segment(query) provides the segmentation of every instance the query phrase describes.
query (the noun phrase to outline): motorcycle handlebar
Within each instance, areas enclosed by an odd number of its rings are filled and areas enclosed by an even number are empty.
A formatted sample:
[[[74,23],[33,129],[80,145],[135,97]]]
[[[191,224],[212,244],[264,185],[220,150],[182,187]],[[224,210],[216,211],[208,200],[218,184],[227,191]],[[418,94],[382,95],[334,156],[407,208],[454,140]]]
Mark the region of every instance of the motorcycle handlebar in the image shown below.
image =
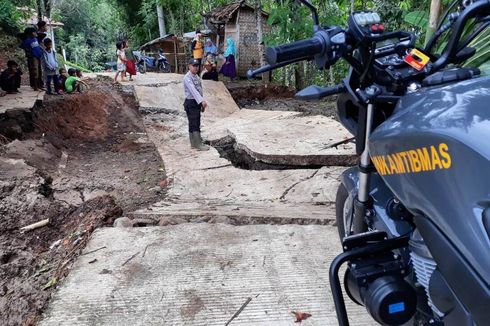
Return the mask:
[[[480,13],[488,13],[490,10],[490,0],[481,0],[473,3],[465,9],[464,9],[455,22],[453,26],[450,38],[442,54],[439,58],[433,65],[432,71],[436,71],[441,69],[445,67],[455,59],[458,49],[459,43],[463,34],[467,21],[475,16]]]
[[[319,37],[313,37],[308,39],[302,40],[288,44],[272,47],[268,47],[266,50],[266,59],[269,64],[272,65],[278,64],[287,61],[298,61],[304,59],[313,58],[315,55],[320,54],[326,49],[325,41]]]

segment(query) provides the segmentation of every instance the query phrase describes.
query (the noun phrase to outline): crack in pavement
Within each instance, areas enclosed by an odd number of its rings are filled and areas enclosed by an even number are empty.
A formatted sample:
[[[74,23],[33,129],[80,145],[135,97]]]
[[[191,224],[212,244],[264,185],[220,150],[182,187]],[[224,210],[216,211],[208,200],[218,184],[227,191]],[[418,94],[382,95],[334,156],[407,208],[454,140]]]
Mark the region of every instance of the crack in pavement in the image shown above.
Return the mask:
[[[279,199],[282,201],[284,201],[285,197],[294,187],[303,182],[309,180],[315,176],[320,170],[322,168],[318,169],[312,174],[312,175],[297,182],[292,185],[286,189],[280,197]]]

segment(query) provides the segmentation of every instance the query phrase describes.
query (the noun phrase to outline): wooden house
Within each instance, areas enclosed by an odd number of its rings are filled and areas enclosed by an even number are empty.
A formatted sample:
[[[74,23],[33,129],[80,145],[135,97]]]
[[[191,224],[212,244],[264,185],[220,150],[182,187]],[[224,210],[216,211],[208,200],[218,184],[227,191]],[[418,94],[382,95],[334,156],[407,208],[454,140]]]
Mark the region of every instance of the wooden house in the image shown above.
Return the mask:
[[[257,22],[259,17],[257,8],[247,3],[243,0],[220,7],[214,9],[204,14],[206,25],[217,34],[216,43],[221,52],[224,50],[227,38],[232,38],[235,42],[237,53],[235,60],[237,65],[237,72],[239,77],[246,77],[246,74],[249,69],[258,68],[260,65],[260,57]],[[271,28],[267,23],[268,14],[260,9],[260,15],[262,22],[262,36],[270,32]]]
[[[140,50],[145,52],[145,54],[150,56],[157,57],[159,49],[162,49],[166,57],[170,64],[171,68],[171,72],[178,73],[185,73],[187,70],[187,66],[188,56],[186,53],[186,45],[182,38],[177,37],[173,34],[169,34],[162,37],[158,38],[146,43],[140,47]]]

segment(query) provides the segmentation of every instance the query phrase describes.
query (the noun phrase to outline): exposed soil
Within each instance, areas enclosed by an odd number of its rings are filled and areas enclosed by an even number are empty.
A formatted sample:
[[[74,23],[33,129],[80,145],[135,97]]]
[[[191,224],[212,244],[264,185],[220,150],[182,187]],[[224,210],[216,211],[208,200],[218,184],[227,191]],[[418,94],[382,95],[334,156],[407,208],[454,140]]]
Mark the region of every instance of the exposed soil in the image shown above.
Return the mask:
[[[37,107],[26,119],[24,114],[18,116],[21,133],[18,140],[6,139],[0,147],[0,307],[2,325],[31,325],[36,323],[56,286],[68,271],[72,263],[84,247],[91,233],[98,227],[111,225],[116,218],[162,199],[166,190],[160,186],[166,178],[163,163],[154,146],[147,138],[134,98],[109,83],[100,80],[91,82],[91,89],[87,93],[61,96],[46,96],[42,106]],[[20,228],[48,218],[50,224],[21,234]],[[6,119],[12,123],[17,121],[11,116]]]
[[[307,101],[294,98],[295,90],[287,87],[271,84],[265,84],[246,81],[236,81],[232,82],[227,82],[226,85],[232,96],[241,109],[247,109],[259,110],[290,111],[301,112],[307,115],[324,115],[332,118],[337,119],[336,106],[336,96],[331,96],[319,101]]]

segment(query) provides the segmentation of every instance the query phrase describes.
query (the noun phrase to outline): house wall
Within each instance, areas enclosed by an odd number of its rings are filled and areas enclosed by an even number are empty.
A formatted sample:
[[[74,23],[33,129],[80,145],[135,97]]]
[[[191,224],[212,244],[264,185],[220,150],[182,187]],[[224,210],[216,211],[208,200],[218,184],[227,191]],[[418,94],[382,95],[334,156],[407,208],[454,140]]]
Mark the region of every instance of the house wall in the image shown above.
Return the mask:
[[[225,25],[225,33],[224,37],[225,39],[223,44],[223,48],[219,50],[221,50],[224,52],[226,45],[226,41],[228,38],[232,38],[237,46],[238,42],[239,26],[236,22],[238,15],[234,15],[236,16]],[[236,62],[238,58],[235,58]]]
[[[237,39],[234,40],[237,47],[237,72],[239,77],[246,77],[247,71],[250,69],[254,69],[260,67],[260,61],[256,19],[257,19],[255,10],[247,7],[243,7],[239,9],[237,17],[238,22],[237,27],[238,25]],[[262,18],[262,32],[264,36],[269,32],[271,28],[267,23],[267,17],[263,15]]]

